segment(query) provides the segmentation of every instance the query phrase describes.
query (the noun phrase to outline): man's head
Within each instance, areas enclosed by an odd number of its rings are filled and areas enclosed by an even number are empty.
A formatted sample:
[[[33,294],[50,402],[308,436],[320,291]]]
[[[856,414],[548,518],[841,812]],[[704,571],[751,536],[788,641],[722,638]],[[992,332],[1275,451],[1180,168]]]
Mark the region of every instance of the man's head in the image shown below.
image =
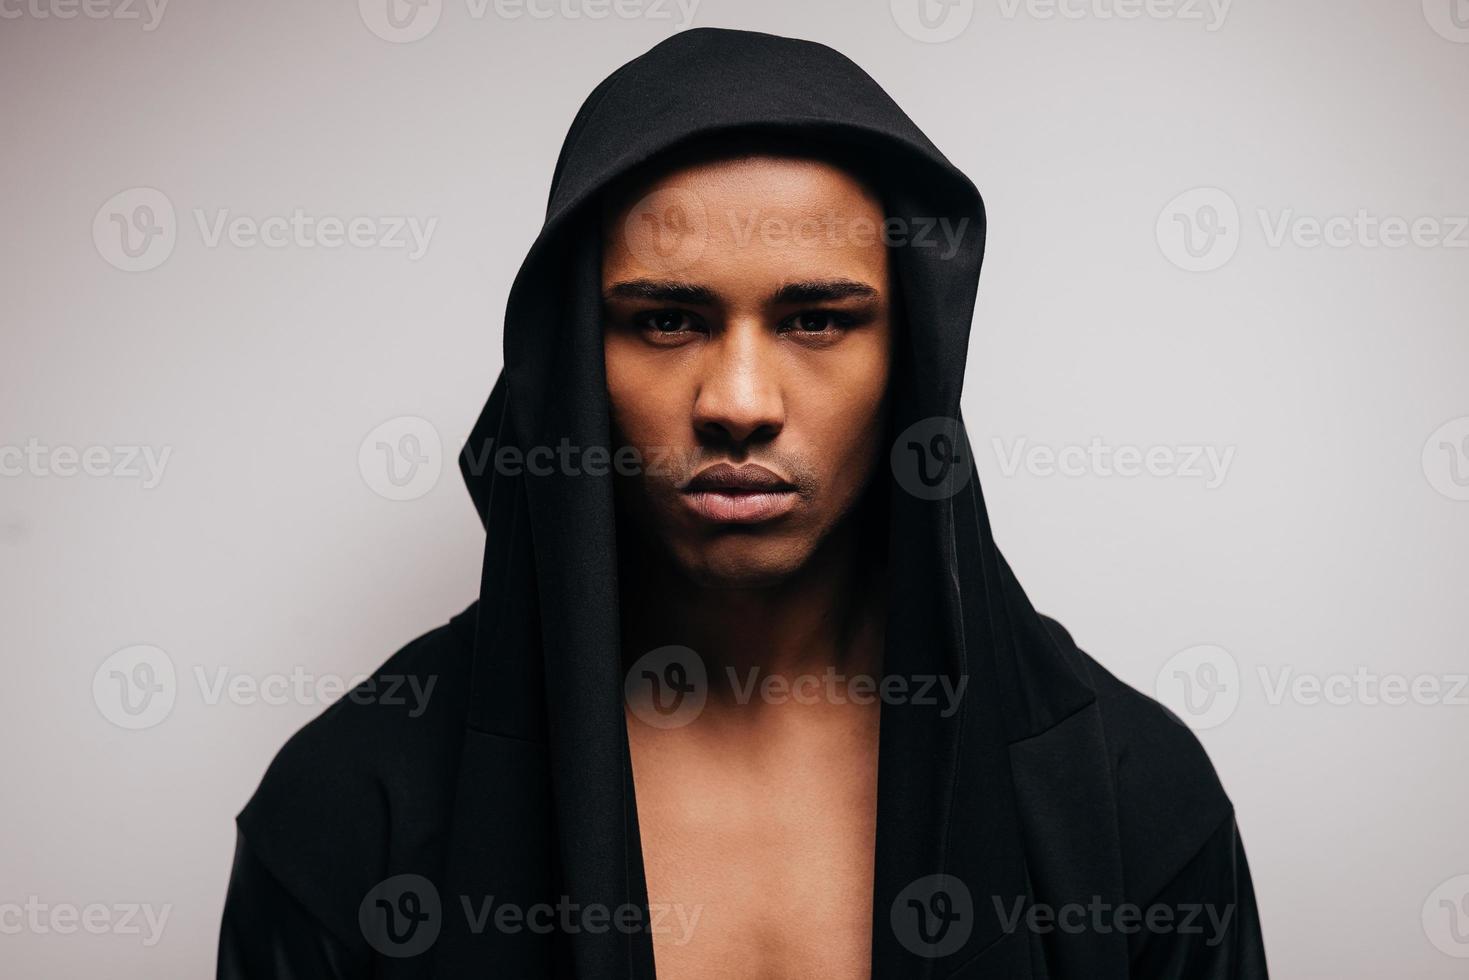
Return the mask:
[[[616,440],[639,451],[644,467],[618,490],[641,541],[664,552],[682,572],[703,586],[745,588],[775,585],[800,569],[857,506],[883,453],[886,397],[892,353],[894,307],[881,204],[871,187],[844,167],[814,157],[762,151],[741,156],[690,156],[633,178],[608,197],[603,214],[602,276],[606,378]]]

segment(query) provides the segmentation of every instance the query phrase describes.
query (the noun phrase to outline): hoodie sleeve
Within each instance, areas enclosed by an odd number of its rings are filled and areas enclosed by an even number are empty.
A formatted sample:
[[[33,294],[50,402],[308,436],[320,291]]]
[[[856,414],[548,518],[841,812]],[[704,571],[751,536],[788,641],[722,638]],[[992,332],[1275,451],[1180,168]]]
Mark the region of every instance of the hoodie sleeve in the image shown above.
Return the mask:
[[[221,928],[217,964],[217,980],[344,980],[368,976],[367,964],[354,963],[348,949],[277,880],[253,852],[242,834],[238,836]]]
[[[1257,906],[1248,864],[1232,813],[1192,858],[1142,910],[1143,925],[1131,938],[1132,976],[1144,980],[1266,980],[1268,975]]]

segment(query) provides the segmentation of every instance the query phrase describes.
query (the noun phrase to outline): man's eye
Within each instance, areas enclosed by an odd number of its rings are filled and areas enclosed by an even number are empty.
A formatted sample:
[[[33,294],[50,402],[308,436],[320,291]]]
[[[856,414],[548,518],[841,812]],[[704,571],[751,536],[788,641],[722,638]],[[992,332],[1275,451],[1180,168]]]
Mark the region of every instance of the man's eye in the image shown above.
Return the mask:
[[[838,330],[848,325],[847,319],[838,314],[828,311],[808,311],[796,315],[788,320],[785,325],[788,330],[804,333],[822,333]]]
[[[686,332],[696,328],[696,323],[689,314],[679,311],[671,310],[667,311],[656,311],[639,315],[636,320],[639,326],[652,332],[665,334]]]

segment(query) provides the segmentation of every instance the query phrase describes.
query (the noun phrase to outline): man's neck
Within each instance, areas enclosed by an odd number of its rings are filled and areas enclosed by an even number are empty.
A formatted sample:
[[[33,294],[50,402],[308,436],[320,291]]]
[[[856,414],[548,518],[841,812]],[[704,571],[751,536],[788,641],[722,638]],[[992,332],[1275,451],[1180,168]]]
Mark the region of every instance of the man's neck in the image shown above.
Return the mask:
[[[648,562],[623,579],[624,655],[630,660],[655,647],[674,643],[697,651],[710,674],[747,676],[753,668],[762,676],[820,674],[832,669],[847,676],[880,674],[885,608],[881,569],[862,550],[854,530],[846,527],[831,534],[799,571],[777,585],[750,589],[704,588],[665,563]]]

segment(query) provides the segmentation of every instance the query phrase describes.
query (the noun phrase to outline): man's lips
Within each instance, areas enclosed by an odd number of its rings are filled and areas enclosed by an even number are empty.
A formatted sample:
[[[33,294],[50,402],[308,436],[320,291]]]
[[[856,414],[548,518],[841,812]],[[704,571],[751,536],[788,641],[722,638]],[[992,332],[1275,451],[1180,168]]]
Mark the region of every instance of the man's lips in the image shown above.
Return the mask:
[[[687,482],[685,492],[757,493],[766,492],[790,492],[795,490],[795,486],[764,467],[754,464],[737,466],[727,463],[719,463],[702,470]]]
[[[696,513],[708,520],[723,523],[756,523],[773,519],[790,511],[800,499],[794,485],[766,468],[752,464],[737,467],[727,463],[720,463],[699,472],[682,488],[685,498]]]

